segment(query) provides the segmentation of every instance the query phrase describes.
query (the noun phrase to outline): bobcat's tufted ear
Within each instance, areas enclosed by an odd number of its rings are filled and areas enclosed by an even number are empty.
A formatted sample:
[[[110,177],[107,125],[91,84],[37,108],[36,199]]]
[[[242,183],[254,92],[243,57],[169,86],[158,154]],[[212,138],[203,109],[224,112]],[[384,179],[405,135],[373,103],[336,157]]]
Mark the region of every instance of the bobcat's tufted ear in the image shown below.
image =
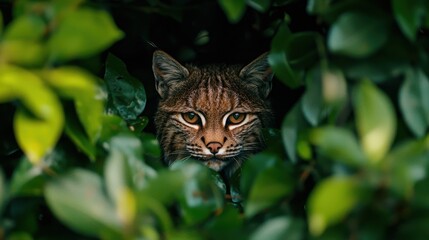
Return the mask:
[[[272,87],[272,79],[273,75],[272,70],[268,62],[268,53],[264,53],[249,64],[242,68],[239,74],[239,77],[258,92],[262,98],[266,98],[270,92]]]
[[[154,74],[155,80],[155,86],[158,93],[163,98],[167,96],[170,89],[177,83],[185,79],[189,75],[189,71],[178,62],[169,55],[161,50],[154,51],[153,57],[152,68]]]

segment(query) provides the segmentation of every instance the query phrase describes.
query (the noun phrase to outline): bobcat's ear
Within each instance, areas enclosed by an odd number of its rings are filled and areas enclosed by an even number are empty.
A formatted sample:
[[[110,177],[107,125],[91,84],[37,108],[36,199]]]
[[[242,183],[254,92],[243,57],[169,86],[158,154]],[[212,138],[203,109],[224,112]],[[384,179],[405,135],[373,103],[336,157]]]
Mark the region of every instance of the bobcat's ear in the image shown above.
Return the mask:
[[[153,57],[152,68],[154,74],[155,80],[155,86],[157,91],[162,98],[167,96],[168,92],[173,85],[185,79],[189,75],[189,71],[178,62],[169,55],[161,50],[154,51]]]
[[[261,97],[266,98],[270,92],[272,87],[272,79],[273,75],[272,70],[268,62],[268,53],[264,53],[249,64],[242,68],[238,76],[243,79],[249,85],[257,90]]]

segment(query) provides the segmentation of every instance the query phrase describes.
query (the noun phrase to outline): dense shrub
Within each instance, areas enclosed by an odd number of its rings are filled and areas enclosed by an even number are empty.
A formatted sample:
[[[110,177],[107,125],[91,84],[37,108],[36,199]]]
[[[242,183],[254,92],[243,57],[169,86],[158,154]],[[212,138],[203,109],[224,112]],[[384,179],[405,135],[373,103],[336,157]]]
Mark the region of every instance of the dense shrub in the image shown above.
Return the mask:
[[[427,239],[429,235],[429,178],[427,172],[429,168],[429,2],[424,0],[342,0],[316,0],[300,1],[286,0],[152,1],[86,1],[81,0],[53,1],[20,0],[0,3],[2,12],[0,48],[0,238],[11,239],[366,239]],[[202,62],[197,56],[207,56],[211,60],[241,61],[250,59],[265,49],[270,49],[269,60],[277,79],[272,98],[278,119],[277,126],[266,131],[268,147],[262,153],[252,156],[232,179],[226,183],[219,175],[196,162],[179,162],[168,168],[161,164],[159,146],[153,134],[152,115],[156,103],[150,69],[151,46],[144,41],[151,41],[184,61],[190,60]],[[221,48],[227,53],[223,56],[215,55]]]

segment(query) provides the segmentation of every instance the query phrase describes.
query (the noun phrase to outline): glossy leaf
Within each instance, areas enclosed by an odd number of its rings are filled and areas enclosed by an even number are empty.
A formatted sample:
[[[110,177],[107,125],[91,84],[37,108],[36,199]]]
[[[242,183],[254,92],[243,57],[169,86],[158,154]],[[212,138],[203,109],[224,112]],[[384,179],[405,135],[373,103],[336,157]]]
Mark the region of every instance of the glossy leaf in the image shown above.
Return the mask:
[[[413,133],[418,137],[423,137],[429,125],[429,97],[427,93],[429,92],[429,80],[427,76],[420,70],[410,70],[406,72],[406,77],[400,89],[399,98],[399,105],[405,120],[408,126]]]
[[[428,18],[429,14],[429,4],[424,0],[392,0],[393,10],[395,18],[399,26],[406,37],[412,41],[415,41],[419,28],[423,26],[424,17]]]
[[[232,1],[228,0],[218,0],[219,3],[222,8],[228,19],[231,23],[235,23],[239,21],[243,15],[245,11],[246,7],[246,1],[244,0],[236,0]]]
[[[366,164],[366,158],[362,150],[355,137],[351,132],[347,130],[342,128],[332,127],[323,127],[312,131],[310,137],[311,142],[317,146],[322,153],[331,159],[342,162],[348,165],[355,166],[361,166]]]
[[[17,110],[14,121],[14,129],[18,144],[33,164],[39,164],[43,156],[53,149],[62,131],[64,120],[61,104],[56,96],[43,82],[37,75],[20,68],[3,66],[0,70],[0,85],[4,92],[0,91],[0,99],[5,100],[11,100],[15,98],[19,99],[25,108],[22,107]],[[23,84],[22,80],[25,80],[25,84]]]
[[[295,88],[302,84],[302,80],[300,79],[300,75],[291,68],[290,64],[286,55],[287,47],[288,42],[291,36],[290,31],[286,23],[282,23],[279,27],[277,32],[272,41],[271,46],[271,50],[268,57],[269,64],[270,64],[276,76],[285,84],[290,87]]]
[[[396,130],[396,116],[392,105],[388,97],[373,84],[370,81],[364,80],[355,88],[354,97],[354,106],[356,117],[356,126],[359,134],[362,147],[365,153],[371,161],[375,163],[381,160],[389,150],[395,136]]]
[[[104,104],[105,96],[97,82],[96,78],[84,70],[72,67],[62,67],[60,68],[54,69],[44,72],[44,77],[53,88],[63,96],[71,99],[74,101],[77,114],[88,136],[93,143],[97,140],[100,134],[102,118],[104,110]]]
[[[334,53],[348,56],[358,58],[366,57],[374,53],[382,47],[387,40],[389,35],[389,25],[385,18],[381,18],[377,16],[359,13],[348,12],[341,15],[338,20],[334,23],[329,32],[328,39],[328,49]]]
[[[126,120],[132,120],[137,118],[145,108],[146,102],[146,95],[145,90],[141,82],[136,79],[129,74],[124,63],[120,59],[110,53],[107,58],[106,65],[105,80],[108,91],[108,107],[109,111],[120,116]]]
[[[285,165],[280,165],[280,164],[268,168],[264,170],[259,172],[254,181],[251,189],[245,203],[244,209],[246,217],[251,217],[263,210],[276,204],[280,199],[284,198],[290,194],[294,189],[294,182],[290,172]]]
[[[364,196],[358,181],[356,179],[348,177],[331,177],[324,180],[318,184],[311,194],[308,201],[309,228],[310,232],[313,236],[318,236],[324,232],[327,227],[338,223],[342,221],[352,209],[356,207],[359,202]]]
[[[75,169],[65,175],[55,179],[47,184],[45,188],[45,195],[48,205],[55,215],[59,219],[68,226],[76,231],[89,236],[98,237],[102,234],[118,235],[120,225],[113,206],[104,193],[103,186],[101,178],[94,173],[81,169]]]
[[[58,61],[66,61],[78,58],[82,58],[89,57],[100,52],[111,45],[118,40],[123,37],[123,33],[116,27],[112,18],[107,12],[88,8],[81,8],[65,16],[57,29],[50,38],[48,42],[48,47],[52,58]]]

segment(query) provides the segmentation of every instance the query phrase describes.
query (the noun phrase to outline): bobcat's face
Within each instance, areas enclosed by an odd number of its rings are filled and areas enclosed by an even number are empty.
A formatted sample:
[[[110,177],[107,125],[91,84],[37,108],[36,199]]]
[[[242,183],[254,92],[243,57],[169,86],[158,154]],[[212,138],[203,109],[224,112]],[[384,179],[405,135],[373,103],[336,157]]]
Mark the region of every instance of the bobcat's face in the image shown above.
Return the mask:
[[[229,174],[236,170],[246,158],[250,154],[260,151],[264,144],[261,131],[263,127],[267,125],[270,117],[270,109],[265,98],[269,91],[263,87],[269,87],[269,83],[265,86],[254,75],[244,76],[254,69],[231,67],[210,66],[203,68],[190,67],[185,68],[165,53],[159,51],[154,53],[154,71],[157,82],[157,89],[161,97],[155,120],[159,139],[163,148],[164,158],[167,163],[189,158],[197,159],[216,171],[224,170]],[[259,76],[266,76],[272,72],[267,71]]]

